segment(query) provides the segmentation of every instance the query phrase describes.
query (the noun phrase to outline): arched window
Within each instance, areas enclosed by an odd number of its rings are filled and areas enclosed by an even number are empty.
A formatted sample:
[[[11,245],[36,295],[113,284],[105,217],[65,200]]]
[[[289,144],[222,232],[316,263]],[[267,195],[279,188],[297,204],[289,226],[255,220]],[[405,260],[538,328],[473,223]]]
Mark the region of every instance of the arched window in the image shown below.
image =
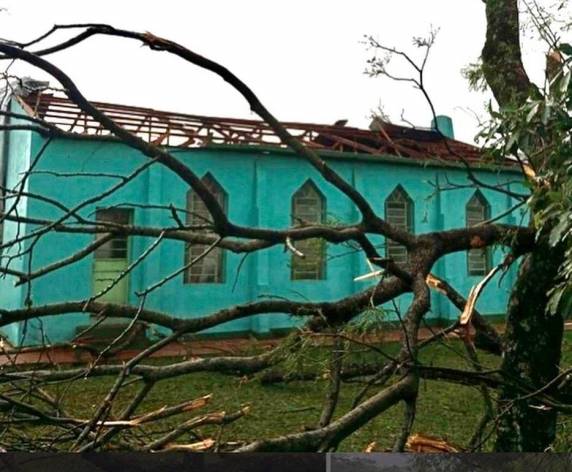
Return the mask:
[[[402,186],[398,185],[385,201],[385,217],[386,221],[397,228],[412,232],[414,231],[414,205],[412,200]],[[408,260],[407,249],[402,245],[391,240],[387,239],[386,246],[386,257],[391,258],[397,264],[406,264]]]
[[[490,205],[480,191],[476,191],[466,205],[466,226],[469,227],[479,224],[490,218]],[[491,270],[491,260],[489,248],[480,248],[467,251],[467,266],[469,275],[485,275]]]
[[[317,280],[325,278],[325,252],[326,246],[324,240],[319,238],[302,240],[295,243],[297,249],[304,254],[304,258],[292,254],[291,265],[291,280]],[[311,180],[309,180],[296,191],[292,198],[292,224],[295,226],[323,223],[326,212],[326,202],[325,198]]]
[[[220,283],[224,282],[224,252],[219,248],[215,248],[204,257],[195,263],[184,272],[184,283]],[[186,224],[192,226],[208,224],[211,220],[211,216],[205,204],[195,191],[191,190],[187,193],[186,210],[187,208]],[[202,180],[205,185],[210,191],[226,212],[227,196],[225,191],[210,173],[204,176]],[[185,248],[185,266],[202,254],[208,246],[200,244],[188,244]]]

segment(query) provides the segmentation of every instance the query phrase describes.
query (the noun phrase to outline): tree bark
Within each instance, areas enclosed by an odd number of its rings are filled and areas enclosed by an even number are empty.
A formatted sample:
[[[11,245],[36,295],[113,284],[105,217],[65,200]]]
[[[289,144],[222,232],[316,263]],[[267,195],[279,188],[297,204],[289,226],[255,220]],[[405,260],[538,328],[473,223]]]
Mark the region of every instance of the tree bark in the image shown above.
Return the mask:
[[[532,253],[525,257],[520,267],[517,281],[513,289],[507,310],[504,356],[501,369],[504,377],[528,384],[538,389],[557,375],[560,362],[563,330],[562,314],[552,315],[547,314],[548,292],[554,285],[563,254],[561,249],[551,247],[546,236],[539,239]],[[521,55],[518,0],[485,0],[487,24],[486,41],[482,52],[483,74],[501,108],[521,106],[536,90],[524,68]],[[534,399],[523,401],[517,400],[520,394],[515,384],[502,389],[497,413],[501,415],[495,448],[499,451],[544,451],[555,439],[557,412],[550,410],[538,409]],[[530,208],[532,214],[542,208]]]
[[[534,86],[530,81],[522,63],[519,31],[520,33],[518,4],[518,0],[485,0],[487,25],[486,40],[482,52],[482,67],[485,78],[499,105],[503,107],[522,104],[534,90]]]
[[[558,375],[561,356],[561,347],[563,332],[563,319],[560,313],[550,315],[546,309],[548,301],[547,291],[553,286],[563,254],[562,249],[550,247],[546,236],[540,240],[534,252],[526,256],[521,265],[518,278],[510,298],[507,315],[507,327],[505,335],[505,351],[501,369],[504,377],[511,382],[500,391],[498,411],[501,416],[498,427],[495,449],[504,452],[515,451],[538,452],[544,451],[555,440],[557,413],[554,409],[543,409],[542,405],[533,397],[526,400],[517,400],[522,394],[517,385],[525,384],[535,389],[541,388]]]

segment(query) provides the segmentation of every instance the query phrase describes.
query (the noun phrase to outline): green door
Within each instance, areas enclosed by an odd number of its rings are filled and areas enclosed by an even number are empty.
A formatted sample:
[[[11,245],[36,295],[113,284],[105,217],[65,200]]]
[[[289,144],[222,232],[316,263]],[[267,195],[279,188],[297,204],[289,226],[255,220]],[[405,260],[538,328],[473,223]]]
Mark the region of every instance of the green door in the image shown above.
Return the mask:
[[[126,236],[117,236],[100,246],[95,252],[92,278],[93,294],[96,295],[108,289],[110,285],[114,286],[101,296],[97,300],[122,304],[126,304],[128,300],[129,280],[129,275],[120,279],[121,274],[127,269],[129,263],[128,252],[128,240]],[[131,210],[116,208],[110,209],[100,209],[96,211],[96,220],[101,223],[130,224],[131,218]],[[103,234],[97,236],[103,238]]]
[[[128,299],[128,275],[117,281],[120,275],[127,269],[128,263],[128,259],[119,259],[104,258],[96,259],[94,263],[93,274],[93,295],[97,294],[106,290],[109,285],[114,284],[112,288],[97,300],[123,304],[127,303]]]

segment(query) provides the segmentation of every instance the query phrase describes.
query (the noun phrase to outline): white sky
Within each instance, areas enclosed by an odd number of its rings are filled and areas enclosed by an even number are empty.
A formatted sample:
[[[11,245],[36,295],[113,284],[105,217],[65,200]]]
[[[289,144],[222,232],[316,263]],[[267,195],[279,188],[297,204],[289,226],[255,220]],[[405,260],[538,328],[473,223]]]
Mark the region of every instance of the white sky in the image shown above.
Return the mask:
[[[102,0],[94,1],[60,0],[0,0],[0,6],[8,9],[0,14],[0,37],[21,41],[31,40],[57,23],[101,22],[132,30],[145,31],[173,40],[226,66],[250,86],[275,116],[284,121],[332,123],[345,117],[351,126],[368,127],[370,114],[380,103],[393,122],[399,122],[403,109],[405,118],[419,126],[428,126],[431,118],[427,105],[420,93],[407,84],[369,78],[363,73],[370,53],[361,42],[364,34],[372,34],[382,43],[418,54],[411,42],[412,36],[425,36],[432,26],[441,28],[427,67],[426,85],[438,113],[452,116],[457,139],[471,142],[478,126],[473,112],[481,114],[489,96],[470,91],[460,69],[479,58],[485,35],[484,3],[480,0],[273,0],[187,0]],[[50,56],[51,60],[72,77],[88,99],[203,115],[254,118],[243,98],[219,78],[164,53],[153,52],[134,41],[99,37],[91,39],[71,50]],[[527,44],[525,62],[533,78],[542,79],[542,46]],[[43,78],[42,73],[17,65],[11,71]]]

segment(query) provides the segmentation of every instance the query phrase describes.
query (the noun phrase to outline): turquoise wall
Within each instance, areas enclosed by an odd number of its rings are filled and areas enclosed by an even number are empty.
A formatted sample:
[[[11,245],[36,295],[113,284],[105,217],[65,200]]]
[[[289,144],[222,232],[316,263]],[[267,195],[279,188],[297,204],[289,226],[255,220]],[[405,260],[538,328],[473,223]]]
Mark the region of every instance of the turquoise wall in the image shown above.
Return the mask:
[[[328,248],[327,279],[319,281],[290,281],[289,256],[281,246],[248,255],[237,276],[237,270],[242,256],[227,252],[224,284],[184,284],[182,274],[166,284],[148,298],[146,306],[184,318],[204,315],[230,305],[256,300],[265,295],[279,296],[302,300],[332,300],[348,295],[371,285],[375,281],[353,282],[354,277],[369,272],[364,256],[344,246],[329,244]],[[326,198],[328,218],[352,224],[359,219],[355,206],[304,161],[288,152],[258,148],[218,147],[220,148],[173,150],[174,154],[200,176],[210,172],[228,193],[228,216],[237,224],[286,229],[290,223],[290,200],[294,192],[308,179],[312,179]],[[386,197],[400,184],[415,202],[415,233],[465,226],[465,205],[475,191],[471,188],[444,192],[432,197],[433,188],[428,181],[467,183],[465,172],[459,168],[443,168],[390,158],[333,154],[327,159],[335,170],[358,189],[382,216]],[[70,208],[109,189],[119,180],[109,176],[86,176],[64,177],[46,173],[110,173],[127,175],[148,160],[123,144],[106,141],[56,139],[48,147],[28,182],[29,191],[58,200]],[[123,204],[161,204],[184,208],[187,187],[178,177],[159,165],[153,165],[124,187],[96,205],[89,205],[80,211],[81,215],[93,219],[96,207]],[[84,299],[92,294],[91,279],[93,255],[34,281],[31,288],[31,300],[34,305]],[[164,241],[130,276],[130,303],[138,304],[135,293],[180,268],[183,262],[184,247],[182,242]],[[80,326],[88,325],[90,315],[83,313],[45,318],[40,324],[34,322],[27,326],[25,344],[70,340]],[[36,269],[66,257],[89,244],[94,236],[60,233],[44,235],[36,244],[30,265]],[[45,141],[40,136],[22,132],[12,133],[9,157],[9,178],[12,183]],[[211,333],[251,332],[264,333],[272,329],[288,328],[302,321],[272,314],[237,320],[211,329]],[[447,256],[435,266],[435,274],[447,277],[455,288],[465,294],[480,278],[468,276],[465,252]],[[507,295],[515,274],[510,273],[499,287],[494,280],[479,301],[478,307],[484,314],[504,313]],[[168,211],[134,209],[134,225],[158,227],[175,225]],[[31,217],[55,219],[64,215],[60,209],[35,199],[23,199],[21,211]],[[0,281],[0,306],[12,308],[23,304],[22,288],[15,289],[8,277]],[[441,295],[433,294],[431,318],[454,318],[458,314]],[[506,210],[514,203],[502,194],[483,190],[494,216]],[[481,179],[493,185],[515,179],[515,174],[478,171]],[[153,238],[134,237],[129,249],[131,261],[153,242]],[[9,326],[3,330],[11,342],[18,342],[22,327]],[[16,226],[7,223],[4,240],[13,236]],[[410,296],[402,296],[397,302],[404,311]],[[501,261],[502,253],[498,248],[494,253],[494,263]],[[500,220],[515,224],[514,216]],[[374,238],[374,243],[383,244],[382,238]],[[28,262],[20,258],[19,265]]]
[[[25,192],[29,190],[29,182],[22,178],[24,173],[30,166],[31,151],[33,138],[29,131],[15,131],[8,133],[4,133],[0,153],[6,188],[17,188]],[[23,306],[28,292],[24,286],[14,287],[15,277],[5,275],[0,277],[0,307],[10,309],[15,309]],[[26,257],[19,257],[27,248],[27,243],[22,243],[0,251],[2,265],[16,271],[25,271]],[[14,240],[27,232],[27,225],[8,222],[4,222],[3,229],[2,242]],[[20,343],[22,336],[26,334],[29,323],[14,323],[3,328],[3,333],[14,343]],[[26,198],[7,200],[5,204],[6,212],[13,207],[18,215],[24,217],[28,215],[28,202]],[[10,124],[16,125],[25,124],[19,120],[11,120]],[[21,112],[20,108],[16,110],[17,112]]]

